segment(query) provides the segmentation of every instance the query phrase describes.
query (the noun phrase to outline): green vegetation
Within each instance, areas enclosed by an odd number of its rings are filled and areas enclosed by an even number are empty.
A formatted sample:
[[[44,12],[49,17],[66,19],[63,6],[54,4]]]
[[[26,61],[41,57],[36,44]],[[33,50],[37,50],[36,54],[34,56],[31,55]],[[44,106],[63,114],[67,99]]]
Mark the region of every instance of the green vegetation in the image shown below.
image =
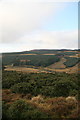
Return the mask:
[[[8,104],[3,103],[3,115],[2,120],[34,120],[44,118],[49,118],[49,114],[48,116],[47,114],[42,112],[28,104],[23,100],[21,99],[19,100],[18,100],[12,104],[10,105],[6,105]]]
[[[2,86],[4,91],[6,90],[7,92],[4,92],[3,97],[4,97],[3,102],[3,109],[2,120],[31,120],[48,119],[52,120],[56,118],[75,118],[78,116],[77,113],[77,105],[76,100],[71,100],[66,101],[66,97],[70,96],[74,96],[78,99],[77,100],[80,100],[80,87],[79,89],[80,82],[80,78],[79,74],[74,74],[58,73],[52,74],[54,73],[30,73],[24,74],[26,73],[21,73],[13,72],[3,71],[3,78],[2,82],[3,86]],[[13,98],[13,96],[17,96],[18,95],[20,95],[18,99],[16,99],[16,97]],[[32,101],[32,97],[36,99],[36,102]],[[33,96],[41,95],[39,99],[38,98]],[[10,93],[9,91],[10,89]],[[8,91],[7,90],[8,88]]]
[[[74,57],[69,57],[72,56],[76,56],[77,53],[78,55],[78,51],[72,50],[74,51],[64,50],[31,50],[33,51],[28,51],[16,53],[11,53],[3,54],[2,67],[2,79],[3,97],[3,101],[2,112],[3,110],[2,116],[2,120],[32,120],[47,119],[52,120],[56,118],[62,119],[71,118],[75,118],[80,117],[77,113],[78,113],[77,109],[77,105],[80,104],[80,77],[79,73],[72,74],[64,73],[38,73],[25,73],[9,71],[5,71],[5,65],[16,66],[32,67],[36,69],[39,67],[39,68],[43,68],[55,63],[61,60],[61,58],[66,58],[66,62],[64,64],[68,69],[68,67],[72,67],[78,63],[79,63],[80,59],[80,58]],[[44,54],[56,54],[54,55],[42,55]],[[24,55],[26,54],[32,54],[30,55]],[[36,55],[31,55],[33,54],[38,54]],[[80,111],[80,106],[79,108],[79,113]],[[70,96],[71,98],[67,97]]]
[[[12,55],[14,56],[7,56],[3,57],[3,64],[6,65],[14,64],[14,66],[27,65],[40,66],[47,66],[56,62],[60,60],[61,59],[56,56],[52,55],[51,56],[49,55],[28,55],[16,56]],[[28,60],[30,61],[23,62],[19,61],[22,60]]]
[[[66,67],[72,67],[78,63],[79,63],[80,59],[80,58],[67,57],[66,56],[67,61],[63,63],[65,64],[63,65],[66,65]]]
[[[13,61],[14,65],[14,66],[27,65],[40,66],[44,66],[42,67],[48,66],[60,60],[61,59],[56,56],[52,55],[51,56],[49,55],[27,55],[25,56],[23,55],[19,57],[18,56],[17,61],[16,59],[14,63]],[[23,62],[19,61],[22,60],[28,60],[30,61]]]
[[[6,53],[2,54],[2,59],[3,65],[9,65],[13,64],[15,66],[29,65],[36,66],[41,66],[45,67],[55,63],[56,62],[60,61],[61,58],[64,57],[68,60],[64,63],[66,66],[67,67],[71,67],[75,65],[77,64],[75,63],[78,63],[80,59],[76,58],[72,58],[69,56],[73,56],[79,53],[77,52],[79,51],[72,50],[74,51],[64,50],[33,50],[29,51],[20,52],[12,53]],[[49,55],[50,54],[55,54],[53,55]],[[27,55],[27,54],[31,54],[31,55]],[[35,54],[37,55],[32,55],[34,54]],[[46,54],[48,55],[44,55],[45,54]]]
[[[79,87],[78,84],[79,84],[78,81],[78,76],[79,78],[78,74],[74,74],[58,73],[53,74],[51,73],[33,73],[25,74],[14,72],[5,72],[4,70],[3,75],[3,88],[7,88],[12,90],[12,92],[16,93],[20,93],[27,94],[29,93],[33,95],[34,96],[40,94],[44,95],[45,96],[56,97],[56,96],[58,97],[63,96],[65,97],[71,95],[77,95]]]

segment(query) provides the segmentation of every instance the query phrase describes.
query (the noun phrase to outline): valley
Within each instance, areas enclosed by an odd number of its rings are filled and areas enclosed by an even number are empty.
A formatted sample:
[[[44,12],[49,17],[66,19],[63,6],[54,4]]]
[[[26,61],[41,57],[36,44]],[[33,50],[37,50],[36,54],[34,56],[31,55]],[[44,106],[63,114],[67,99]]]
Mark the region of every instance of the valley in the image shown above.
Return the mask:
[[[29,72],[31,73],[33,72],[35,73],[40,72],[38,73],[43,72],[60,72],[75,73],[79,72],[79,69],[78,69],[80,61],[79,55],[79,51],[75,50],[70,51],[68,50],[31,50],[33,51],[29,51],[17,53],[3,53],[2,58],[3,62],[3,66],[5,66],[5,70],[10,71],[27,72],[25,73]]]
[[[79,86],[80,82],[80,66],[80,59],[78,55],[80,51],[74,50],[30,50],[32,51],[27,51],[16,53],[3,53],[2,56],[2,100],[3,108],[2,106],[3,112],[3,120],[7,119],[8,120],[12,120],[10,119],[17,120],[24,120],[29,119],[33,120],[40,119],[48,119],[53,120],[59,118],[57,119],[65,120],[69,118],[71,119],[75,119],[80,117],[80,114],[78,114],[80,111],[80,90]]]

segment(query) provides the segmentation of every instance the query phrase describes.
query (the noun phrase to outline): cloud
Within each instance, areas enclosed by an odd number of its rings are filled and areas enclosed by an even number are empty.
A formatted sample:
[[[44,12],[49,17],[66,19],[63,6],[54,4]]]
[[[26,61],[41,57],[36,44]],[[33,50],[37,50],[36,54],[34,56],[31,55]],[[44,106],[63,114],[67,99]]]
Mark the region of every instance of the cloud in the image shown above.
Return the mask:
[[[8,3],[9,2],[20,2],[18,3],[27,2],[79,2],[79,0],[0,0],[1,1]]]
[[[25,0],[16,0],[16,2],[12,0],[13,1],[6,0],[2,0],[4,1],[0,3],[0,19],[1,17],[0,21],[2,28],[1,30],[2,34],[2,41],[0,42],[5,43],[6,43],[10,42],[15,41],[19,38],[25,34],[26,34],[35,30],[36,29],[41,29],[41,27],[44,23],[51,15],[51,14],[55,14],[55,13],[61,6],[55,3],[51,4],[53,3],[43,3],[33,2],[35,3],[31,2],[25,2]]]
[[[3,49],[0,45],[0,50],[5,52],[8,51],[24,51],[34,49],[74,49],[78,48],[78,32],[77,30],[73,30],[71,31],[40,31],[26,35],[25,36],[20,38],[21,39],[18,39],[16,43],[14,42],[13,44],[11,43],[1,45],[3,46]],[[21,42],[18,42],[19,41]]]
[[[47,30],[45,31],[42,29],[46,21],[48,24],[48,20],[51,19],[51,16],[55,16],[59,10],[60,11],[64,6],[64,3],[58,3],[57,0],[54,3],[52,0],[48,1],[48,0],[45,2],[45,0],[39,0],[38,2],[31,0],[4,0],[0,1],[0,39],[0,50],[3,51],[21,51],[33,49],[50,48],[48,49],[63,48],[77,48],[77,39],[78,41],[77,34],[77,30],[67,31],[49,31]]]
[[[27,45],[25,46],[29,45],[32,45],[33,46],[32,49],[34,49],[37,44],[37,47],[46,48],[53,48],[51,49],[58,48],[78,48],[78,30],[72,30],[70,31],[38,31],[36,34],[36,32],[31,34],[27,36],[27,35],[19,39],[20,43],[25,44]]]

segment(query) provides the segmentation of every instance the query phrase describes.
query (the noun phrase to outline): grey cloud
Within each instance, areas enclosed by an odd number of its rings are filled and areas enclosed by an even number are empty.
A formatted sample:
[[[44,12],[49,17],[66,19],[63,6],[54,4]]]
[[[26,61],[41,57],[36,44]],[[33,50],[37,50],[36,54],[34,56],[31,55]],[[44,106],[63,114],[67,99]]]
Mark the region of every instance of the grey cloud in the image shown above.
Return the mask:
[[[57,8],[58,10],[58,5],[55,4],[56,6],[46,3],[47,4],[39,3],[27,3],[23,2],[22,4],[18,2],[17,2],[18,0],[15,2],[17,3],[8,2],[6,5],[6,2],[1,3],[0,6],[1,6],[0,9],[0,17],[1,17],[0,21],[2,28],[2,43],[6,43],[15,41],[16,43],[16,40],[22,36],[24,36],[24,34],[26,34],[35,30],[36,29],[40,29],[40,28],[42,25],[43,21],[45,21],[50,14],[51,16],[51,13],[56,11]]]

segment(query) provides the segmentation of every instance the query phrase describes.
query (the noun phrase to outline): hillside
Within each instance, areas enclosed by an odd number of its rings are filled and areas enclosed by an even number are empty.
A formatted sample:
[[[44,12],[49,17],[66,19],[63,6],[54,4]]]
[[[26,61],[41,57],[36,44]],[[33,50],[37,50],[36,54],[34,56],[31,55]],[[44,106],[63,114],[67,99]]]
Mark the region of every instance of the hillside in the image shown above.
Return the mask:
[[[63,72],[67,70],[69,68],[70,70],[73,66],[75,68],[76,65],[77,67],[77,63],[78,65],[80,60],[79,55],[79,51],[77,50],[68,50],[64,49],[58,50],[54,50],[43,49],[39,50],[34,50],[21,52],[9,53],[3,53],[2,56],[2,61],[3,65],[9,68],[9,65],[12,70],[13,68],[11,67],[24,67],[25,70],[25,67],[30,68],[38,69],[39,68],[47,68],[45,67],[53,69],[55,72],[57,68],[57,71],[61,71],[60,70]],[[75,72],[77,71],[76,69]]]
[[[27,120],[31,119],[32,120],[47,119],[51,120],[58,119],[65,120],[69,118],[72,119],[80,118],[80,107],[80,86],[79,88],[80,80],[80,75],[75,73],[79,73],[80,58],[78,56],[78,51],[65,51],[59,50],[49,51],[49,52],[45,50],[46,51],[39,51],[43,54],[38,54],[40,52],[36,51],[36,53],[13,53],[3,54],[2,58],[3,63],[2,78],[2,109],[3,115],[2,113],[3,119],[1,120]]]
[[[61,58],[60,61],[56,62],[55,63],[50,65],[51,66],[47,66],[50,68],[57,69],[62,69],[67,67],[64,65],[64,62],[68,61],[64,58]]]
[[[26,73],[20,73],[8,71],[3,71],[3,76],[2,85],[3,83],[2,89],[3,111],[3,118],[7,118],[7,120],[19,120],[21,119],[19,118],[24,116],[26,118],[20,120],[29,120],[28,118],[30,118],[30,120],[38,120],[41,118],[41,120],[45,119],[50,120],[55,120],[58,118],[60,118],[60,120],[65,120],[68,118],[75,118],[75,120],[79,117],[80,119],[80,114],[79,115],[78,112],[79,109],[79,114],[80,112],[80,86],[79,88],[80,79],[80,75],[76,74],[58,73],[53,74],[51,73],[45,74],[47,73],[30,73],[24,74]],[[19,117],[18,119],[17,115],[18,113]],[[13,119],[13,115],[14,117],[16,119]],[[76,80],[78,80],[79,78],[79,81]],[[71,96],[73,97],[68,97]],[[79,94],[79,98],[78,96]]]

